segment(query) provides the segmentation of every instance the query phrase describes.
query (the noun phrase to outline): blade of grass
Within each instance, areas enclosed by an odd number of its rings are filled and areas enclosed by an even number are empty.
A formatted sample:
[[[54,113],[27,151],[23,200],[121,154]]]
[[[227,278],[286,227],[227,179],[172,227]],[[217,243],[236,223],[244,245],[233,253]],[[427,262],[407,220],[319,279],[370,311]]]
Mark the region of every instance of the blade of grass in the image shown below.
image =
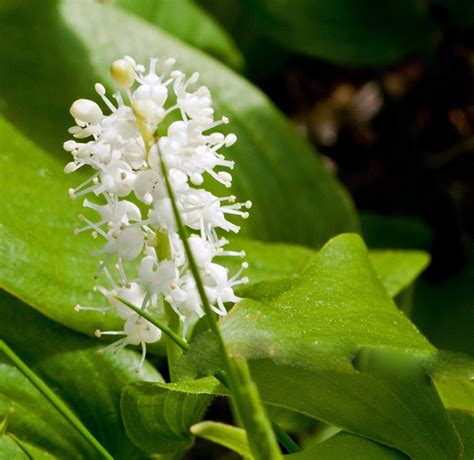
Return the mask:
[[[54,392],[47,386],[45,382],[32,371],[14,352],[3,340],[0,340],[0,351],[4,353],[11,361],[26,377],[56,408],[77,430],[105,459],[113,460],[113,458],[107,451],[82,423],[79,419]]]

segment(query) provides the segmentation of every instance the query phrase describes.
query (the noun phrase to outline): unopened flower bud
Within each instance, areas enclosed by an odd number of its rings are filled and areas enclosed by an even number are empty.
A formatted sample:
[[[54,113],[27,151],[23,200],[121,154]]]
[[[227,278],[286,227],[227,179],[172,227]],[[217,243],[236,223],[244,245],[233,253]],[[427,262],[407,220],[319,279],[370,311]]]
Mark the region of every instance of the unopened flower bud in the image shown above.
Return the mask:
[[[86,99],[78,99],[71,105],[70,112],[74,119],[80,122],[83,122],[95,125],[99,123],[103,117],[103,113],[98,104],[93,101]]]
[[[128,60],[123,59],[119,59],[114,61],[111,67],[111,75],[113,79],[117,86],[123,89],[130,88],[134,82],[135,78],[133,68],[131,64]]]

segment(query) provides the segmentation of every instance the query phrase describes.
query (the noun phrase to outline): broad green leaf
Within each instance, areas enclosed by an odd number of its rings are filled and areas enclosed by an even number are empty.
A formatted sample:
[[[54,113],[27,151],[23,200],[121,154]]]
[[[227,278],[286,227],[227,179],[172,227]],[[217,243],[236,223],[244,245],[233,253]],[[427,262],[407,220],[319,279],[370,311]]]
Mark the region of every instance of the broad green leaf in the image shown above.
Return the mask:
[[[438,353],[438,359],[430,366],[429,371],[439,395],[448,411],[450,417],[455,425],[464,446],[464,458],[474,458],[474,358],[457,353],[446,352]]]
[[[122,322],[114,315],[102,315],[92,312],[75,312],[74,307],[78,302],[87,305],[103,305],[103,299],[91,291],[94,284],[93,277],[98,268],[98,259],[90,255],[97,247],[91,237],[79,235],[76,239],[71,231],[77,226],[77,216],[82,210],[80,203],[71,202],[64,192],[67,184],[60,161],[46,154],[20,135],[12,126],[0,118],[0,195],[15,197],[0,201],[0,286],[56,321],[91,335],[97,329],[113,330],[121,327]]]
[[[449,413],[451,419],[455,425],[458,433],[463,443],[464,449],[464,459],[470,459],[474,458],[474,412],[457,409],[449,409],[448,413]]]
[[[229,249],[245,252],[245,259],[249,264],[249,268],[244,272],[249,278],[251,283],[254,283],[287,277],[297,277],[304,268],[316,251],[307,247],[293,244],[272,243],[233,237],[230,240]],[[225,263],[231,270],[235,270],[239,268],[242,260],[235,258],[221,258],[220,262]]]
[[[287,0],[274,1],[268,0],[248,0],[246,4],[247,14],[253,17],[262,34],[289,50],[344,65],[357,65],[380,66],[392,63],[412,53],[430,50],[433,45],[434,26],[430,21],[426,6],[421,0],[407,0],[400,2],[381,2],[374,0],[366,0],[355,2],[348,0],[301,0],[294,2]]]
[[[238,293],[243,297],[255,298],[256,292],[260,295],[260,290],[270,290],[270,294],[273,295],[273,287],[278,293],[286,291],[293,280],[297,278],[316,252],[304,246],[274,243],[267,243],[239,238],[232,238],[230,247],[236,251],[244,250],[246,254],[245,260],[250,264],[246,273],[251,283],[238,289]],[[382,283],[391,297],[395,297],[404,289],[414,282],[426,267],[429,261],[429,255],[421,251],[393,250],[377,250],[370,251],[369,257]],[[240,260],[222,260],[233,272],[239,268]],[[258,284],[265,281],[264,285]]]
[[[243,57],[223,28],[205,11],[191,0],[172,1],[168,0],[115,0],[115,4],[123,9],[140,17],[188,44],[202,50],[234,68],[241,69],[243,65]]]
[[[62,164],[66,163],[68,155],[61,151],[61,144],[67,137],[67,128],[73,122],[66,112],[72,101],[79,97],[93,97],[93,85],[98,80],[111,87],[109,68],[114,60],[125,54],[132,55],[140,62],[146,62],[150,56],[177,58],[176,67],[188,73],[200,71],[202,83],[209,87],[213,95],[216,117],[226,115],[232,120],[228,128],[237,134],[238,141],[227,154],[235,160],[234,183],[231,193],[244,200],[251,199],[254,204],[251,217],[242,228],[242,235],[262,240],[285,241],[320,246],[330,237],[342,231],[352,231],[358,229],[358,220],[348,195],[324,167],[321,161],[291,125],[261,92],[227,68],[201,52],[186,45],[140,19],[112,6],[99,4],[90,0],[49,0],[33,6],[28,0],[8,1],[0,11],[0,29],[2,33],[0,48],[3,58],[2,72],[0,76],[0,94],[6,105],[5,114],[37,143],[60,156]],[[67,180],[80,182],[80,175]]]
[[[376,372],[378,366],[372,366],[368,372],[354,368],[353,360],[363,348],[378,350],[400,350],[414,358],[416,367],[435,350],[390,300],[371,265],[366,248],[356,235],[343,235],[330,241],[310,262],[299,279],[292,287],[268,304],[245,300],[238,304],[221,323],[230,350],[247,358],[264,401],[296,410],[340,427],[347,431],[364,436],[399,449],[414,458],[452,458],[452,453],[461,451],[458,438],[440,401],[427,379],[417,373],[400,376],[396,371]]]
[[[197,436],[228,448],[239,454],[245,458],[252,458],[251,452],[249,447],[246,433],[244,429],[218,422],[209,421],[205,421],[194,425],[190,428],[191,433]]]
[[[100,442],[117,458],[129,458],[134,455],[142,455],[126,437],[121,420],[119,404],[121,390],[128,383],[142,379],[160,382],[161,376],[150,366],[146,365],[140,375],[134,371],[139,359],[138,354],[127,349],[115,355],[111,353],[97,354],[100,347],[98,341],[86,338],[47,319],[6,293],[0,293],[0,313],[2,317],[0,324],[0,335],[15,351],[69,406]],[[4,414],[9,407],[13,407],[14,411],[9,422],[8,429],[20,439],[37,448],[60,458],[96,458],[97,454],[75,430],[11,363],[2,357],[0,387],[0,414]]]
[[[291,288],[268,303],[243,299],[221,323],[223,333],[231,353],[249,360],[253,379],[257,382],[263,402],[291,409],[335,425],[345,430],[395,448],[415,459],[452,459],[460,454],[461,446],[456,432],[424,369],[425,362],[435,356],[435,350],[391,300],[371,264],[366,248],[357,235],[341,235],[328,243],[310,262]],[[225,394],[214,379],[204,379],[199,382],[180,382],[179,390],[184,392]],[[215,372],[212,343],[197,340],[192,346],[190,356],[198,361],[208,358],[203,367]],[[153,392],[154,384],[144,384],[139,390]],[[132,391],[137,385],[131,384],[126,391]]]
[[[195,392],[180,391],[181,383],[159,384],[150,384],[145,382],[129,385],[122,391],[121,408],[124,424],[128,435],[136,445],[147,451],[163,454],[169,454],[184,451],[192,446],[195,437],[188,431],[191,426],[200,421],[212,399],[211,392],[207,378],[202,381],[189,382],[195,388]]]
[[[446,407],[451,408],[467,410],[474,413],[474,358],[468,355],[443,351],[438,353],[435,361],[431,362],[428,371],[435,384],[437,390]]]
[[[323,442],[296,453],[284,457],[290,460],[379,460],[408,460],[407,456],[398,451],[364,438],[346,433],[340,433]]]

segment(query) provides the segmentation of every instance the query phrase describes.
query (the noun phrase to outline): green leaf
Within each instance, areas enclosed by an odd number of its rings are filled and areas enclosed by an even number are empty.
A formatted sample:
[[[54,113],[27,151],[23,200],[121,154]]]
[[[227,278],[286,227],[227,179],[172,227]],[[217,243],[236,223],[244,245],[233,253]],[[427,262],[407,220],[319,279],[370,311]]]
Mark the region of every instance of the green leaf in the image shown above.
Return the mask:
[[[455,425],[458,433],[463,443],[464,449],[464,458],[469,459],[474,458],[474,412],[470,411],[466,411],[458,409],[451,409],[448,411],[451,419]]]
[[[226,115],[232,120],[228,128],[237,134],[238,140],[227,155],[235,161],[234,184],[230,192],[244,200],[251,199],[254,204],[251,217],[242,228],[242,235],[263,240],[284,241],[320,246],[330,237],[340,232],[358,230],[358,220],[348,194],[327,171],[319,158],[293,127],[260,91],[228,69],[203,53],[180,42],[155,27],[117,8],[87,0],[46,1],[34,8],[28,0],[9,2],[0,11],[0,27],[2,31],[0,46],[3,62],[0,78],[0,92],[6,103],[5,115],[37,143],[60,156],[62,165],[66,163],[68,155],[61,151],[61,142],[67,138],[67,129],[73,122],[66,112],[72,101],[79,97],[93,97],[94,82],[100,81],[111,87],[112,83],[109,73],[110,63],[124,54],[132,55],[139,61],[146,62],[150,56],[177,58],[176,67],[188,73],[200,71],[202,83],[209,87],[213,95],[216,117]],[[80,174],[64,182],[80,181]],[[8,147],[1,147],[8,153]]]
[[[179,390],[184,383],[156,384],[152,385],[146,382],[126,386],[122,393],[121,408],[124,424],[128,435],[136,445],[147,451],[163,454],[169,454],[184,451],[192,446],[194,438],[188,430],[191,426],[200,421],[212,399],[209,388],[209,382],[206,378],[201,381],[193,381],[188,384],[194,388],[194,392],[183,391]],[[187,390],[188,385],[184,384]]]
[[[401,350],[414,358],[416,370],[434,349],[390,300],[370,263],[367,251],[359,237],[352,235],[343,235],[330,241],[311,261],[289,291],[283,293],[267,304],[249,300],[240,302],[221,323],[229,350],[247,358],[264,401],[296,410],[340,427],[347,431],[364,436],[399,449],[414,458],[453,458],[453,453],[460,451],[459,441],[451,423],[437,395],[430,385],[428,378],[417,372],[399,375],[395,370],[376,372],[377,366],[373,366],[366,372],[354,368],[353,360],[363,348],[378,350],[392,349]]]
[[[426,6],[421,0],[407,0],[400,2],[380,2],[376,0],[366,0],[355,2],[348,0],[301,0],[294,2],[287,0],[274,1],[264,0],[251,0],[246,3],[248,15],[252,15],[262,33],[283,47],[295,52],[345,65],[359,65],[380,66],[390,64],[415,52],[431,50],[433,43],[434,26],[430,21]]]
[[[74,237],[72,231],[77,225],[77,215],[82,209],[81,203],[71,202],[64,192],[67,185],[60,162],[46,154],[20,135],[5,121],[0,119],[0,195],[5,196],[14,196],[14,200],[6,199],[0,202],[0,286],[56,321],[80,331],[91,334],[97,329],[117,330],[123,322],[114,315],[105,316],[92,312],[74,312],[75,303],[100,306],[104,304],[104,299],[92,292],[94,281],[93,277],[98,268],[98,259],[90,255],[95,245],[91,237],[84,236]]]
[[[439,353],[436,361],[430,366],[429,371],[439,395],[448,411],[450,417],[456,427],[464,446],[464,458],[474,458],[474,382],[472,378],[474,374],[474,358],[457,353],[447,352]]]
[[[244,299],[220,322],[230,353],[247,358],[263,402],[297,411],[337,426],[347,431],[395,448],[407,454],[413,459],[452,459],[460,455],[461,447],[457,433],[425,370],[426,362],[439,359],[435,350],[391,300],[371,264],[366,248],[357,235],[341,235],[331,241],[313,257],[301,275],[288,290],[267,303]],[[192,343],[190,352],[185,354],[198,368],[200,360],[204,372],[215,372],[217,365],[212,346],[205,334]],[[209,378],[194,382],[181,382],[179,388],[181,392],[227,394],[215,379]],[[143,384],[141,390],[153,395],[155,384]],[[459,378],[460,369],[452,369],[453,374]],[[128,389],[137,387],[133,383]]]
[[[380,278],[390,297],[394,297],[404,289],[408,287],[412,281],[416,279],[427,266],[430,259],[426,253],[419,251],[405,251],[375,250],[370,252],[370,260]]]
[[[367,439],[346,433],[340,433],[321,443],[314,445],[298,453],[285,456],[288,460],[333,460],[337,459],[364,460],[408,460],[407,456],[400,452]]]
[[[274,243],[268,243],[232,237],[230,247],[237,251],[244,249],[249,266],[245,275],[249,277],[250,283],[238,289],[238,293],[243,297],[254,298],[266,294],[260,291],[270,290],[270,295],[273,295],[273,287],[278,294],[287,290],[292,281],[297,278],[316,252],[303,246]],[[380,279],[390,296],[394,297],[414,282],[428,264],[430,259],[427,253],[420,251],[394,250],[374,250],[369,253],[370,259]],[[235,260],[222,260],[232,271],[236,271],[241,261]],[[263,286],[258,284],[264,280]],[[267,283],[274,280],[274,283]]]
[[[166,0],[116,0],[115,4],[127,11],[138,16],[188,44],[202,50],[236,69],[241,69],[243,65],[243,57],[227,33],[207,12],[190,0],[179,0],[179,2]]]
[[[110,353],[98,354],[100,347],[98,341],[86,338],[45,318],[6,293],[0,293],[0,314],[2,318],[0,325],[0,335],[15,351],[69,406],[100,442],[117,458],[129,458],[140,453],[125,435],[121,419],[119,404],[121,390],[128,383],[142,379],[160,382],[161,376],[150,366],[146,365],[139,376],[133,371],[139,360],[138,353],[128,350],[123,350],[115,355]],[[59,413],[6,358],[2,358],[0,388],[0,415],[10,407],[15,408],[7,428],[19,438],[37,448],[60,458],[98,458],[89,445]]]
[[[244,429],[218,422],[209,421],[205,421],[194,425],[190,428],[191,433],[194,435],[218,444],[228,448],[239,454],[245,458],[253,458],[249,447],[246,433]]]

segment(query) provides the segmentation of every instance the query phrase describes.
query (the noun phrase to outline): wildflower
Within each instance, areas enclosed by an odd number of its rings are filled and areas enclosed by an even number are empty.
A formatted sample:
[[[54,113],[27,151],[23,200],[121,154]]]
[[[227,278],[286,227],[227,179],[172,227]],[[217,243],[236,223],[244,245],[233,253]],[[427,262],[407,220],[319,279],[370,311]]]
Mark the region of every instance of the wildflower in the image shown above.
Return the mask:
[[[180,318],[184,335],[196,319],[204,314],[200,297],[185,254],[183,243],[178,233],[171,202],[160,165],[162,158],[167,166],[168,176],[182,221],[191,231],[189,242],[213,310],[220,315],[226,315],[226,303],[240,300],[234,293],[234,287],[249,280],[240,274],[248,266],[245,262],[237,273],[229,277],[228,270],[214,261],[214,256],[244,257],[245,253],[225,250],[227,240],[218,236],[218,230],[237,233],[240,227],[229,219],[234,217],[247,218],[251,202],[237,203],[234,196],[218,197],[201,187],[206,175],[226,187],[231,187],[233,162],[226,159],[220,151],[236,142],[236,136],[215,131],[219,126],[229,123],[226,117],[215,120],[210,91],[205,86],[195,87],[200,75],[196,72],[188,78],[181,71],[173,70],[174,58],[161,61],[151,58],[147,69],[127,55],[111,64],[112,78],[120,90],[109,97],[103,85],[97,83],[94,88],[110,113],[106,114],[96,102],[80,98],[72,104],[70,112],[77,124],[68,131],[75,138],[64,143],[64,147],[73,157],[64,169],[67,174],[86,166],[92,168],[93,176],[68,192],[72,200],[84,196],[95,196],[94,200],[84,199],[84,207],[98,213],[98,220],[79,215],[85,226],[75,229],[75,235],[90,230],[93,237],[103,239],[104,245],[96,253],[104,257],[99,270],[103,282],[94,288],[105,297],[106,307],[76,305],[76,310],[115,311],[125,322],[122,331],[96,331],[96,336],[115,335],[124,337],[106,348],[116,351],[128,345],[140,345],[142,349],[141,367],[145,358],[147,345],[160,339],[162,331],[122,303],[118,298],[131,303],[149,313],[157,313],[163,301],[167,302]],[[158,126],[165,135],[157,137]],[[169,123],[166,118],[172,113],[173,122]]]

